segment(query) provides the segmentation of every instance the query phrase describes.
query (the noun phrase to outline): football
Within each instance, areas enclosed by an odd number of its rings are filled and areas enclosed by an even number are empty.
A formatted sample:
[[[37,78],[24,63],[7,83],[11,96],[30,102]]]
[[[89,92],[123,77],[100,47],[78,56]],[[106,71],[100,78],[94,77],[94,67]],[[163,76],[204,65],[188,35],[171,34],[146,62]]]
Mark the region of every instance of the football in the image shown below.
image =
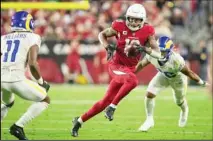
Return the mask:
[[[134,47],[131,47],[128,52],[128,56],[131,57],[137,56],[139,54],[138,50]]]
[[[137,56],[140,52],[136,49],[137,45],[138,44],[133,44],[127,48],[126,51],[127,53],[125,54],[129,57],[133,57]]]

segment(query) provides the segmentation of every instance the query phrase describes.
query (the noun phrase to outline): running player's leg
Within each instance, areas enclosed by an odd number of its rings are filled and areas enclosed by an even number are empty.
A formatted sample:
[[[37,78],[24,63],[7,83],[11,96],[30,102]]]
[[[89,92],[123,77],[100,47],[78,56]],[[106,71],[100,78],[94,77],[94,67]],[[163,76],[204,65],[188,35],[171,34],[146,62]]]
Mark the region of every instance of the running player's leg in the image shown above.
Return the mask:
[[[112,69],[111,73],[113,73],[114,79],[119,82],[123,84],[117,93],[110,105],[106,108],[105,115],[110,121],[114,119],[113,118],[114,112],[118,104],[123,98],[129,94],[131,90],[132,90],[137,86],[138,82],[138,80],[135,74],[131,72],[128,68],[123,66],[118,68]]]
[[[93,106],[90,110],[81,116],[82,117],[82,121],[84,122],[86,121],[93,116],[102,111],[111,103],[113,99],[116,95],[116,94],[119,90],[121,88],[122,84],[117,82],[113,79],[110,83],[109,87],[105,95],[102,100],[99,101],[95,104]]]
[[[102,100],[99,101],[95,103],[92,107],[93,108],[91,108],[79,118],[75,118],[74,121],[74,127],[72,129],[72,136],[76,137],[77,135],[78,137],[78,131],[81,126],[82,123],[88,120],[96,115],[102,111],[110,104],[117,93],[122,85],[122,83],[120,83],[116,82],[113,78],[110,83],[107,91],[105,95],[102,99]]]
[[[187,89],[187,78],[184,76],[183,75],[180,79],[175,81],[171,82],[171,84],[173,91],[173,97],[175,102],[181,109],[179,121],[178,125],[180,126],[178,127],[183,127],[185,126],[187,122],[189,109],[188,106],[187,101],[185,97]]]
[[[123,84],[121,88],[118,92],[114,99],[113,98],[112,105],[116,105],[114,106],[118,105],[118,104],[125,96],[129,94],[129,92],[135,88],[138,84],[138,80],[135,74],[131,72],[127,72],[127,74],[125,75],[123,75]]]
[[[2,90],[1,95],[1,99],[3,103],[1,103],[1,123],[2,121],[7,115],[9,108],[11,108],[13,106],[15,98],[13,94],[9,91],[9,86],[7,86],[7,83],[1,83],[1,88],[2,86],[1,92]]]
[[[32,120],[43,112],[47,108],[50,103],[50,99],[45,90],[36,83],[32,81],[26,79],[26,80],[18,82],[14,82],[11,87],[12,87],[12,91],[19,96],[24,99],[32,101],[35,101],[28,109],[20,118],[15,124],[10,127],[10,133],[20,139],[27,139],[23,130],[24,126]]]
[[[144,100],[145,105],[146,117],[147,115],[145,122],[140,126],[139,131],[147,131],[152,127],[154,126],[154,118],[153,118],[155,103],[155,98],[158,93],[163,89],[165,89],[168,85],[169,87],[169,83],[167,79],[167,78],[160,73],[157,73],[153,78],[149,84],[147,89],[147,93]]]

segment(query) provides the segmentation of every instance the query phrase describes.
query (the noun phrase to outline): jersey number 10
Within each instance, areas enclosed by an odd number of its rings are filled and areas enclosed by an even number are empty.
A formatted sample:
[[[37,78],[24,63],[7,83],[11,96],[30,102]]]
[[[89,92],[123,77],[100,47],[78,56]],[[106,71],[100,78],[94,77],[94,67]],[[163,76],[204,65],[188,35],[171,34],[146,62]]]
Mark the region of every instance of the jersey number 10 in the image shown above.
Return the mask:
[[[20,41],[18,40],[14,40],[14,42],[11,40],[9,40],[6,42],[7,46],[7,52],[4,53],[4,57],[3,62],[8,62],[9,51],[10,53],[12,46],[13,42],[15,45],[12,52],[10,60],[10,62],[15,62],[16,55],[19,47]]]

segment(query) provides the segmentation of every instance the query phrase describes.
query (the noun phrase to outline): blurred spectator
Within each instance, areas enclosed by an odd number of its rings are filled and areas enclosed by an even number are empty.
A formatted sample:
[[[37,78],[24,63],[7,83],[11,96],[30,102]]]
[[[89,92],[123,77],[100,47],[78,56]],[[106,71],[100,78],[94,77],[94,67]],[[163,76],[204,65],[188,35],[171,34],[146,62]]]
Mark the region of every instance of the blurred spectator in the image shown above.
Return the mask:
[[[200,74],[199,72],[200,77],[204,80],[207,80],[207,74],[208,60],[208,49],[207,51],[206,41],[204,40],[200,40],[199,43],[200,52],[199,53],[200,70]]]
[[[78,52],[79,45],[79,41],[77,40],[73,40],[70,44],[70,51],[68,55],[67,56],[66,61],[62,69],[63,69],[64,79],[67,82],[71,83],[75,83],[76,80],[81,73],[82,72],[81,69],[79,62],[80,60],[80,56]]]
[[[184,24],[184,20],[183,11],[179,8],[174,8],[172,15],[170,19],[171,24],[174,26],[182,26],[183,28]]]
[[[165,21],[160,22],[158,26],[155,28],[156,36],[159,36],[157,37],[162,36],[167,36],[171,38],[172,38],[172,31],[170,29],[170,24],[168,20],[163,20]]]
[[[108,67],[106,58],[107,56],[105,48],[102,47],[100,51],[97,54],[94,59],[94,63],[95,69],[99,70],[97,71],[98,75],[98,80],[100,84],[108,83],[109,82]]]

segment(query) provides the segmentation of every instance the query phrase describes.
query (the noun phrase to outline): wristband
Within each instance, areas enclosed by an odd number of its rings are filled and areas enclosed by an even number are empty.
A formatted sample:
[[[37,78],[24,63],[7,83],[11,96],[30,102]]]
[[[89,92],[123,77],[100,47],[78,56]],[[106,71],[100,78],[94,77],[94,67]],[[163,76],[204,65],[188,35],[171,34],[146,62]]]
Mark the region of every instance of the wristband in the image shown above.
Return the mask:
[[[40,84],[43,84],[43,78],[41,77],[36,81]]]

